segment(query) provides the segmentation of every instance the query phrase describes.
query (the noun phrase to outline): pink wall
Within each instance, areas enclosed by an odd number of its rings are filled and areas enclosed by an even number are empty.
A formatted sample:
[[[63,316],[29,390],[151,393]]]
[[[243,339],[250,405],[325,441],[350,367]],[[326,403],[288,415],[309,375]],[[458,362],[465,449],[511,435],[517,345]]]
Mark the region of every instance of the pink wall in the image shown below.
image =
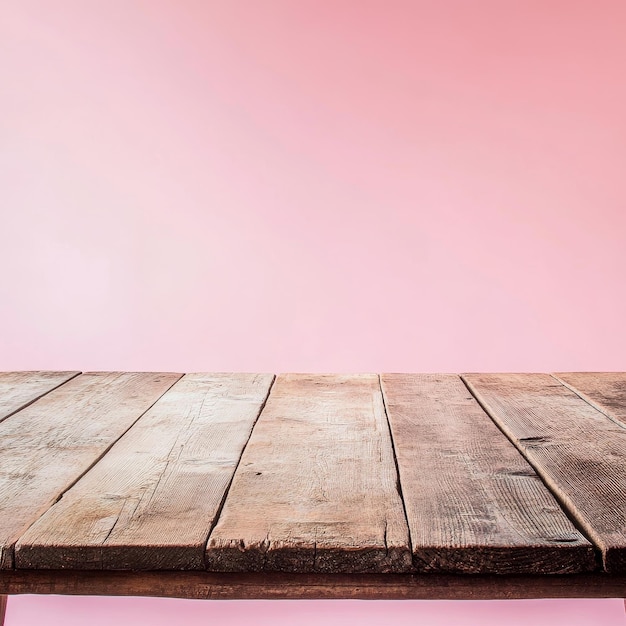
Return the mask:
[[[626,5],[620,0],[435,1],[211,0],[2,0],[0,22],[0,369],[138,369],[192,371],[489,371],[626,370],[625,296],[626,162]],[[537,624],[622,624],[622,604],[609,600],[511,604],[418,604],[336,605],[366,625],[393,619],[400,623],[493,623],[523,616]],[[332,623],[327,604],[176,604],[191,620],[232,609],[232,623],[247,623],[263,613],[268,623],[307,619]],[[6,625],[35,623],[41,614],[69,625],[81,609],[76,599],[15,598]],[[117,624],[161,624],[164,603],[134,600],[139,616],[115,617]],[[105,623],[122,600],[87,600]]]

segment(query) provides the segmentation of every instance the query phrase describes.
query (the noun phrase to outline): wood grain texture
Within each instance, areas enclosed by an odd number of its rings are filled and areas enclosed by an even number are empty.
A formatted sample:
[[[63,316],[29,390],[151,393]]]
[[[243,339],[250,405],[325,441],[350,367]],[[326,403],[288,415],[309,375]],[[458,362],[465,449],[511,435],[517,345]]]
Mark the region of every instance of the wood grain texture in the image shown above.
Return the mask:
[[[381,381],[391,427],[410,532],[415,569],[422,572],[509,573],[568,573],[594,570],[595,564],[594,548],[575,528],[532,468],[486,414],[470,394],[457,374],[383,374]]]
[[[548,374],[465,374],[464,378],[473,393],[500,427],[522,452],[566,509],[601,552],[604,569],[609,572],[626,572],[626,430],[609,419]]]
[[[187,374],[170,389],[111,449],[101,460],[24,534],[16,545],[15,562],[17,568],[129,569],[204,569],[204,554],[206,542],[239,459],[273,380],[273,375],[237,374]]]
[[[5,595],[0,595],[0,626],[3,626],[5,621],[5,617],[7,604],[7,596]]]
[[[264,572],[252,573],[221,573],[165,570],[136,572],[49,570],[0,570],[0,594],[52,594],[146,596],[203,599],[366,599],[370,600],[433,599],[475,600],[479,599],[568,598],[623,598],[626,594],[626,575],[611,575],[603,572],[561,575],[523,575],[411,574],[317,574]]]
[[[578,394],[582,398],[618,424],[626,428],[626,373],[613,372],[585,373],[561,373],[553,374],[556,378]]]
[[[0,564],[0,569],[13,567],[14,544],[32,523],[41,515],[86,471],[96,462],[117,439],[179,378],[180,374],[128,373],[114,373],[88,373],[77,377],[0,423]]]
[[[0,422],[36,400],[79,374],[81,372],[71,372],[23,371],[21,372],[0,372]]]
[[[214,571],[377,572],[407,571],[412,564],[402,503],[396,485],[397,477],[378,375],[330,375],[285,374],[278,376],[242,457],[220,517],[207,545],[207,568]]]

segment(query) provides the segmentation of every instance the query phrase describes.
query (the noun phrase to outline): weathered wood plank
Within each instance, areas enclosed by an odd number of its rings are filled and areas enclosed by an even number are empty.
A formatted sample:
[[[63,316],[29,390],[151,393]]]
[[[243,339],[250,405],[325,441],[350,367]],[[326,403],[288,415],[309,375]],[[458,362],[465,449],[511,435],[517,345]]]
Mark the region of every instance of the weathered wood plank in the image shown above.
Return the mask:
[[[79,374],[79,372],[20,371],[22,372],[0,372],[0,422],[38,399]]]
[[[180,374],[150,373],[88,373],[77,377],[0,423],[0,564],[0,569],[13,567],[14,544],[30,525],[52,505],[64,491],[68,488],[106,452],[111,445],[179,378]]]
[[[402,599],[454,599],[458,600],[543,598],[622,598],[626,593],[626,575],[610,575],[604,572],[558,575],[479,575],[430,573],[426,574],[334,574],[276,573],[272,572],[244,573],[163,570],[134,572],[130,571],[16,570],[0,570],[0,593],[15,594],[121,595],[205,599],[377,599],[381,600]]]
[[[558,373],[553,375],[593,406],[621,426],[626,427],[626,372],[585,373]]]
[[[254,423],[268,394],[274,375],[236,374],[187,374],[163,395],[99,462],[26,532],[16,545],[15,556],[16,568],[127,569],[204,569],[204,552],[207,539]]]
[[[532,468],[486,414],[470,394],[457,374],[383,374],[381,381],[391,427],[412,543],[414,567],[420,572],[500,573],[567,573],[595,570],[594,548],[575,528]]]
[[[474,394],[496,422],[530,462],[569,513],[601,551],[604,568],[610,572],[626,572],[626,430],[598,411],[549,374],[467,374],[462,376]]]
[[[407,528],[401,500],[396,487],[397,476],[378,378],[374,375],[331,375],[285,374],[278,377],[244,452],[220,517],[207,545],[207,568],[214,571],[387,572],[408,570],[411,565]]]

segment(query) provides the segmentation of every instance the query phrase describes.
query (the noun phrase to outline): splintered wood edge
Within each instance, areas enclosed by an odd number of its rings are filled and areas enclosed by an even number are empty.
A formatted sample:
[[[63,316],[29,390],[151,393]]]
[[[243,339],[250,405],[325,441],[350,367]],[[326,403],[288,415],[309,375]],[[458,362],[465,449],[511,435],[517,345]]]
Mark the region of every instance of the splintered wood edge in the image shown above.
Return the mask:
[[[343,574],[245,573],[173,572],[55,571],[14,570],[0,572],[0,595],[33,594],[143,596],[197,599],[453,599],[461,600],[480,599],[585,598],[626,598],[626,574],[612,575],[600,572],[594,573],[559,575],[466,575],[444,574]]]

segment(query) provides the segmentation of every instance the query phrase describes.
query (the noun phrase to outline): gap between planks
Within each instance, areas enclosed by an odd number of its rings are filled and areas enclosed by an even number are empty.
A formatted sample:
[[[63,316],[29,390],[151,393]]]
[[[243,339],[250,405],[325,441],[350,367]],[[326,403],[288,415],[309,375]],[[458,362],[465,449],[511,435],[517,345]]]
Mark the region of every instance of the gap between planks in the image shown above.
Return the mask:
[[[58,389],[82,373],[77,371],[22,371],[18,372],[0,372],[0,422],[14,415],[50,393]]]
[[[588,539],[593,547],[595,558],[598,569],[602,569],[602,552],[599,546],[592,540],[587,531],[570,509],[559,493],[553,486],[533,460],[528,458],[519,442],[512,436],[494,416],[466,379],[464,374],[460,374],[460,378],[468,391],[474,398],[489,418],[495,425],[506,439],[513,445],[532,468],[547,490],[552,494],[559,504],[563,512],[578,531],[587,539]]]
[[[232,484],[235,475],[240,464],[244,453],[247,447],[255,427],[269,399],[273,387],[276,380],[276,374],[273,374],[266,396],[260,407],[247,439],[242,449],[239,457],[225,491],[207,535],[202,548],[202,557],[205,571],[208,567],[207,560],[207,545],[212,532],[219,520]]]
[[[82,475],[101,458],[103,450],[107,449],[143,414],[145,407],[151,405],[179,378],[179,374],[153,373],[100,372],[81,374],[60,387],[56,393],[48,394],[0,424],[3,465],[0,469],[0,487],[3,497],[0,501],[0,569],[14,567],[14,543],[67,491],[68,485],[75,484],[77,475]],[[83,420],[85,411],[89,411],[92,419]],[[68,441],[77,445],[76,450],[70,449]]]
[[[411,568],[407,527],[401,499],[397,491],[397,476],[378,375],[300,374],[280,374],[247,445],[224,507],[207,545],[208,568],[213,571],[372,572],[406,571]]]
[[[204,569],[203,547],[244,445],[267,397],[273,375],[197,373],[185,375],[155,402],[97,464],[67,491],[67,497],[48,510],[21,538],[16,546],[16,564],[18,568],[133,569]]]
[[[575,386],[580,383],[573,382],[569,382],[564,378],[570,378],[574,377],[574,380],[581,375],[564,373],[552,373],[551,376],[560,383],[569,389],[584,401],[603,414],[614,423],[622,428],[626,429],[626,421],[620,420],[619,416],[614,415],[608,407],[602,402],[591,397],[594,392],[589,393]],[[584,377],[591,373],[583,373]],[[602,373],[603,376],[612,373]]]
[[[411,532],[405,499],[403,493],[395,442],[389,418],[389,413],[387,403],[387,399],[383,391],[381,375],[379,372],[378,377],[378,382],[388,430],[396,472],[396,488],[401,501],[405,520],[408,530],[408,547],[411,555],[413,555],[413,550]]]
[[[71,482],[57,497],[53,504],[55,504],[61,500],[67,492],[87,474],[92,469],[129,430],[164,396],[180,379],[180,377],[172,382],[170,386],[143,411],[137,417],[116,439],[112,441],[108,447],[95,459],[89,467],[88,467]],[[184,374],[180,374],[181,379]],[[89,372],[93,374],[97,372]]]
[[[600,551],[602,565],[606,571],[616,573],[626,571],[626,536],[623,525],[626,512],[625,490],[626,484],[623,469],[623,460],[626,453],[626,434],[621,427],[567,386],[548,374],[490,374],[472,373],[462,375],[464,381],[489,415],[534,468],[557,499],[574,524],[585,534]]]
[[[473,574],[561,574],[593,570],[595,566],[593,547],[573,526],[549,490],[545,488],[526,460],[496,426],[464,385],[457,374],[383,374],[381,380],[387,407],[413,549],[414,568],[422,572],[451,572]]]

